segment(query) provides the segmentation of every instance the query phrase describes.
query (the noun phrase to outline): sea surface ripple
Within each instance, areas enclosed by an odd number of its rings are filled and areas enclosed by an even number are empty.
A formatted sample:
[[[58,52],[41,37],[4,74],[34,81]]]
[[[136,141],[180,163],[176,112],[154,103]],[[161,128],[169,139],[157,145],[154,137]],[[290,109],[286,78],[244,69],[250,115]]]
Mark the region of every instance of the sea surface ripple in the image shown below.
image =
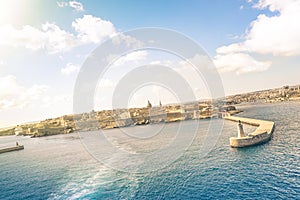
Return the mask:
[[[0,154],[0,200],[13,199],[300,199],[300,101],[270,104],[261,104],[241,105],[237,107],[245,111],[240,116],[274,121],[276,125],[274,135],[271,141],[265,144],[248,148],[234,149],[229,147],[229,137],[237,135],[236,124],[228,121],[224,121],[224,128],[214,148],[204,157],[199,156],[204,131],[201,127],[207,127],[209,121],[205,120],[201,121],[199,131],[192,144],[179,159],[162,169],[147,173],[136,174],[114,170],[95,160],[84,148],[77,134],[61,135],[39,138],[34,138],[10,136],[0,137],[0,146],[13,145],[16,140],[25,145],[25,149],[21,151]],[[118,136],[118,129],[107,131],[116,145],[120,145],[120,148],[142,151],[139,146],[150,147],[142,142],[138,144]],[[184,126],[192,126],[195,121],[185,121]],[[246,132],[253,131],[253,127],[245,126]],[[161,138],[154,143],[154,147],[161,142]]]

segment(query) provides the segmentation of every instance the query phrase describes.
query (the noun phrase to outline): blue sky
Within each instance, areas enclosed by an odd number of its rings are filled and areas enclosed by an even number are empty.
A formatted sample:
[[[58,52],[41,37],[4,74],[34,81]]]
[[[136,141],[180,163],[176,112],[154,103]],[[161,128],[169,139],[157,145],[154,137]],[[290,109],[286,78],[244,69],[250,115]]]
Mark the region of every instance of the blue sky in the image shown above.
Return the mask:
[[[114,35],[122,32],[144,27],[154,27],[170,29],[186,35],[205,49],[218,71],[223,83],[224,90],[226,95],[289,85],[299,84],[299,68],[298,64],[300,60],[300,26],[297,21],[300,16],[300,0],[288,0],[284,1],[276,0],[203,0],[185,1],[181,0],[149,1],[132,0],[128,1],[107,0],[95,1],[90,0],[82,1],[28,0],[20,1],[14,0],[8,1],[0,0],[0,127],[73,113],[73,90],[79,70],[87,57],[95,48]],[[177,58],[163,54],[159,55],[150,51],[139,51],[124,57],[120,66],[113,69],[102,81],[105,87],[104,94],[95,94],[96,109],[110,109],[113,88],[123,75],[131,70],[131,66],[153,63],[158,63],[173,66],[176,71],[186,73],[186,79],[192,79]],[[157,103],[159,98],[165,103],[175,102],[176,98],[162,88],[151,88],[147,87],[141,89],[138,94],[134,94],[129,106],[144,106],[146,98]],[[205,92],[195,83],[191,83],[196,90],[202,91],[196,94],[196,98],[206,98]]]

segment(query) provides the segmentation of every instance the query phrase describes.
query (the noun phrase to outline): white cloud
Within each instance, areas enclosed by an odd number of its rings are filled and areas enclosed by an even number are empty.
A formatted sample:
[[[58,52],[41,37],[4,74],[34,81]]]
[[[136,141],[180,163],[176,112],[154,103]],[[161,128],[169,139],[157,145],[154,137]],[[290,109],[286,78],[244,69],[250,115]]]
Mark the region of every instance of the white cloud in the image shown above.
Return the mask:
[[[57,2],[58,7],[62,7],[60,8],[67,7],[69,5],[68,2]]]
[[[236,72],[236,74],[259,71],[264,71],[268,69],[271,65],[271,61],[258,61],[256,60],[248,54],[242,53],[231,53],[229,54],[221,55],[217,55],[214,60],[214,63],[220,72],[232,72],[230,71]]]
[[[125,45],[127,47],[138,48],[143,46],[143,42],[142,42],[131,36],[123,34],[124,33],[115,33],[113,34],[112,35],[112,43],[116,46]]]
[[[60,29],[57,25],[49,23],[46,23],[42,25],[42,28],[46,37],[45,46],[49,51],[55,52],[64,51],[69,49],[77,45],[78,45],[78,43],[74,37],[74,35],[65,31]]]
[[[254,52],[265,54],[270,53],[274,55],[291,56],[295,56],[300,55],[300,43],[296,41],[300,41],[300,24],[296,19],[300,19],[300,1],[298,1],[298,4],[292,5],[284,9],[279,16],[268,17],[264,15],[259,15],[257,19],[253,23],[250,31],[246,37],[246,39],[244,42],[244,46]]]
[[[77,74],[79,72],[80,68],[78,65],[75,65],[71,63],[69,63],[65,66],[67,67],[62,68],[61,71],[62,74],[65,75]]]
[[[249,55],[260,54],[278,56],[300,56],[300,43],[296,41],[300,41],[300,24],[297,19],[300,19],[300,0],[260,0],[256,3],[254,3],[253,7],[259,9],[268,9],[272,12],[277,12],[272,16],[267,16],[264,14],[260,14],[251,24],[241,42],[219,47],[216,51],[218,55],[215,58],[215,65],[222,71],[234,71],[237,73],[242,73],[254,71],[262,71],[266,70],[270,67],[271,63],[270,61],[259,61]],[[253,3],[253,1],[248,1],[249,3]]]
[[[31,87],[25,87],[20,85],[16,77],[11,75],[9,75],[4,77],[0,77],[0,110],[10,108],[17,107],[21,108],[25,106],[29,105],[35,101],[39,101],[46,93],[49,87],[44,85],[34,85]]]
[[[70,1],[68,2],[57,2],[58,7],[62,7],[60,8],[66,7],[70,7],[77,11],[84,11],[84,7],[83,7],[82,3],[75,1]]]
[[[82,42],[87,43],[91,42],[93,43],[97,43],[101,42],[105,39],[106,39],[116,33],[116,31],[114,25],[109,21],[103,20],[100,18],[95,17],[91,15],[85,15],[81,18],[77,18],[73,23],[72,21],[72,27],[76,30],[78,34],[77,36]]]
[[[124,65],[126,62],[128,65],[128,62],[132,62],[137,63],[138,61],[145,60],[147,56],[147,51],[143,51],[139,50],[141,51],[135,51],[127,54],[123,56],[122,56],[116,60],[113,64],[116,66]]]
[[[288,0],[284,1],[280,0],[261,0],[253,6],[256,8],[263,9],[267,8],[274,13],[276,10],[280,14],[273,16],[267,16],[263,14],[259,15],[256,20],[252,22],[250,27],[245,36],[244,41],[226,46],[221,47],[217,49],[217,53],[228,53],[245,52],[265,54],[270,54],[284,56],[300,56],[300,43],[296,41],[300,41],[300,24],[297,19],[300,19],[300,0]]]
[[[41,25],[41,28],[36,28],[30,25],[26,25],[20,28],[16,28],[11,25],[4,25],[0,26],[0,46],[7,46],[20,47],[29,49],[34,50],[38,50],[42,49],[50,53],[54,53],[67,51],[77,46],[86,44],[95,43],[101,42],[116,33],[114,26],[110,21],[106,21],[99,18],[89,15],[85,15],[81,18],[77,18],[72,24],[75,30],[75,34],[65,31],[55,24],[47,22],[47,23]]]
[[[51,88],[45,85],[36,84],[29,86],[24,86],[22,82],[18,80],[14,75],[8,75],[0,78],[0,116],[6,116],[1,118],[0,126],[9,126],[31,121],[35,121],[43,119],[55,117],[63,115],[67,113],[72,113],[72,94],[56,94],[57,91],[55,87],[55,94],[53,93],[54,88]]]
[[[69,6],[73,8],[77,11],[84,11],[84,9],[82,3],[75,1],[69,1]]]
[[[54,116],[65,114],[67,112],[71,112],[72,99],[72,95],[68,94],[56,95],[51,95],[50,87],[45,85],[40,85],[36,84],[32,86],[28,87],[23,86],[21,82],[13,75],[8,75],[0,78],[0,112],[20,112],[20,115],[24,115],[24,110],[31,110],[31,112],[37,112],[33,115],[37,114],[35,119],[41,119],[41,116],[48,116],[49,118],[49,113],[54,113]],[[11,124],[14,120],[19,121],[18,116],[15,116],[15,119],[11,119],[11,121],[7,121],[8,124]],[[47,115],[45,112],[45,108],[51,108],[47,110]],[[26,121],[31,120],[29,115]],[[58,109],[54,109],[55,106]],[[66,110],[68,111],[61,111]],[[38,114],[36,113],[41,112]],[[31,113],[28,114],[31,115]]]
[[[271,12],[278,11],[282,11],[292,4],[298,1],[299,0],[260,0],[252,6],[255,8],[262,9],[269,8]],[[250,2],[252,2],[251,0]]]
[[[17,29],[11,25],[4,25],[0,27],[0,45],[3,45],[17,47],[22,47],[33,50],[44,49],[51,53],[55,53],[61,51],[67,50],[72,47],[76,45],[76,40],[72,34],[65,31],[61,29],[56,25],[52,23],[46,23],[42,25],[42,29],[38,29],[32,26],[26,25],[19,29]]]
[[[20,29],[16,29],[11,25],[5,25],[0,27],[0,45],[5,45],[20,46],[31,49],[36,49],[43,48],[44,44],[44,40],[42,31],[39,30],[30,26],[24,26]]]
[[[233,43],[233,44],[226,46],[222,46],[216,49],[216,52],[219,54],[228,54],[233,53],[244,52],[248,50],[247,48],[240,43]]]

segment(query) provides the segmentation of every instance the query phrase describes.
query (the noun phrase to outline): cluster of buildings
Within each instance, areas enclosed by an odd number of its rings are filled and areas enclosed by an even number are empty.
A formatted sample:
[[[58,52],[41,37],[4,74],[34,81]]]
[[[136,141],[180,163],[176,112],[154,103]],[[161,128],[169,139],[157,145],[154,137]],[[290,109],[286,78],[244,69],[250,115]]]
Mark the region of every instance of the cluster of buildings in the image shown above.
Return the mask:
[[[260,91],[253,92],[242,94],[234,95],[226,97],[227,103],[230,104],[237,104],[247,102],[264,102],[269,103],[285,101],[296,100],[300,100],[300,85],[297,85],[293,86],[286,86],[279,88]]]
[[[163,105],[160,102],[159,106],[153,106],[148,100],[147,106],[140,108],[119,109],[98,111],[93,111],[86,113],[62,116],[57,118],[49,119],[34,123],[19,125],[6,130],[0,131],[0,135],[6,134],[27,135],[33,137],[37,137],[68,133],[76,131],[89,131],[101,129],[109,129],[114,128],[148,124],[166,122],[166,123],[187,120],[213,118],[220,117],[220,112],[227,111],[236,111],[234,106],[213,105],[211,101],[197,102],[192,102],[183,104]]]
[[[211,118],[215,116],[217,117],[219,112],[219,108],[215,108],[210,102],[203,103],[195,102],[183,104],[179,104],[169,105],[163,106],[160,102],[159,106],[153,106],[148,100],[147,107],[137,108],[121,109],[98,111],[93,111],[90,113],[86,113],[81,116],[74,116],[76,130],[87,131],[91,130],[104,129],[109,129],[113,128],[131,126],[165,122],[167,123],[172,122],[195,119]]]
[[[159,106],[153,106],[148,100],[146,107],[140,108],[119,109],[98,111],[92,111],[88,113],[84,113],[71,115],[67,115],[56,118],[44,120],[39,122],[20,125],[5,129],[0,130],[0,135],[10,135],[14,134],[19,135],[28,135],[32,137],[36,137],[52,135],[66,133],[70,133],[76,131],[88,131],[102,129],[109,129],[113,128],[131,126],[165,122],[165,123],[187,120],[213,118],[220,117],[225,112],[229,112],[233,114],[241,112],[231,105],[247,102],[275,102],[293,100],[300,100],[300,85],[294,86],[286,86],[279,88],[229,96],[224,99],[216,101],[213,104],[211,101],[191,102],[182,104],[162,105],[160,101]]]
[[[14,134],[17,135],[28,135],[32,137],[36,137],[53,135],[73,132],[75,130],[74,121],[73,115],[64,115],[66,116],[59,117],[57,118],[44,120],[39,122],[26,124],[22,125],[19,125],[13,128]]]

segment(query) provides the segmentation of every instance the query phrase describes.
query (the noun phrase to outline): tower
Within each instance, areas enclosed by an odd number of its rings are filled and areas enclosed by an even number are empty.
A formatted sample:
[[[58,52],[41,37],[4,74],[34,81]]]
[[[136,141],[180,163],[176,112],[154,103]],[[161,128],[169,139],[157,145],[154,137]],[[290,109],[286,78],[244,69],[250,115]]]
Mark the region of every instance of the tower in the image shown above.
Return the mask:
[[[147,108],[152,108],[152,105],[148,99]]]
[[[243,125],[242,125],[240,120],[239,120],[238,124],[237,128],[238,126],[238,138],[245,137],[244,130],[243,129]]]

